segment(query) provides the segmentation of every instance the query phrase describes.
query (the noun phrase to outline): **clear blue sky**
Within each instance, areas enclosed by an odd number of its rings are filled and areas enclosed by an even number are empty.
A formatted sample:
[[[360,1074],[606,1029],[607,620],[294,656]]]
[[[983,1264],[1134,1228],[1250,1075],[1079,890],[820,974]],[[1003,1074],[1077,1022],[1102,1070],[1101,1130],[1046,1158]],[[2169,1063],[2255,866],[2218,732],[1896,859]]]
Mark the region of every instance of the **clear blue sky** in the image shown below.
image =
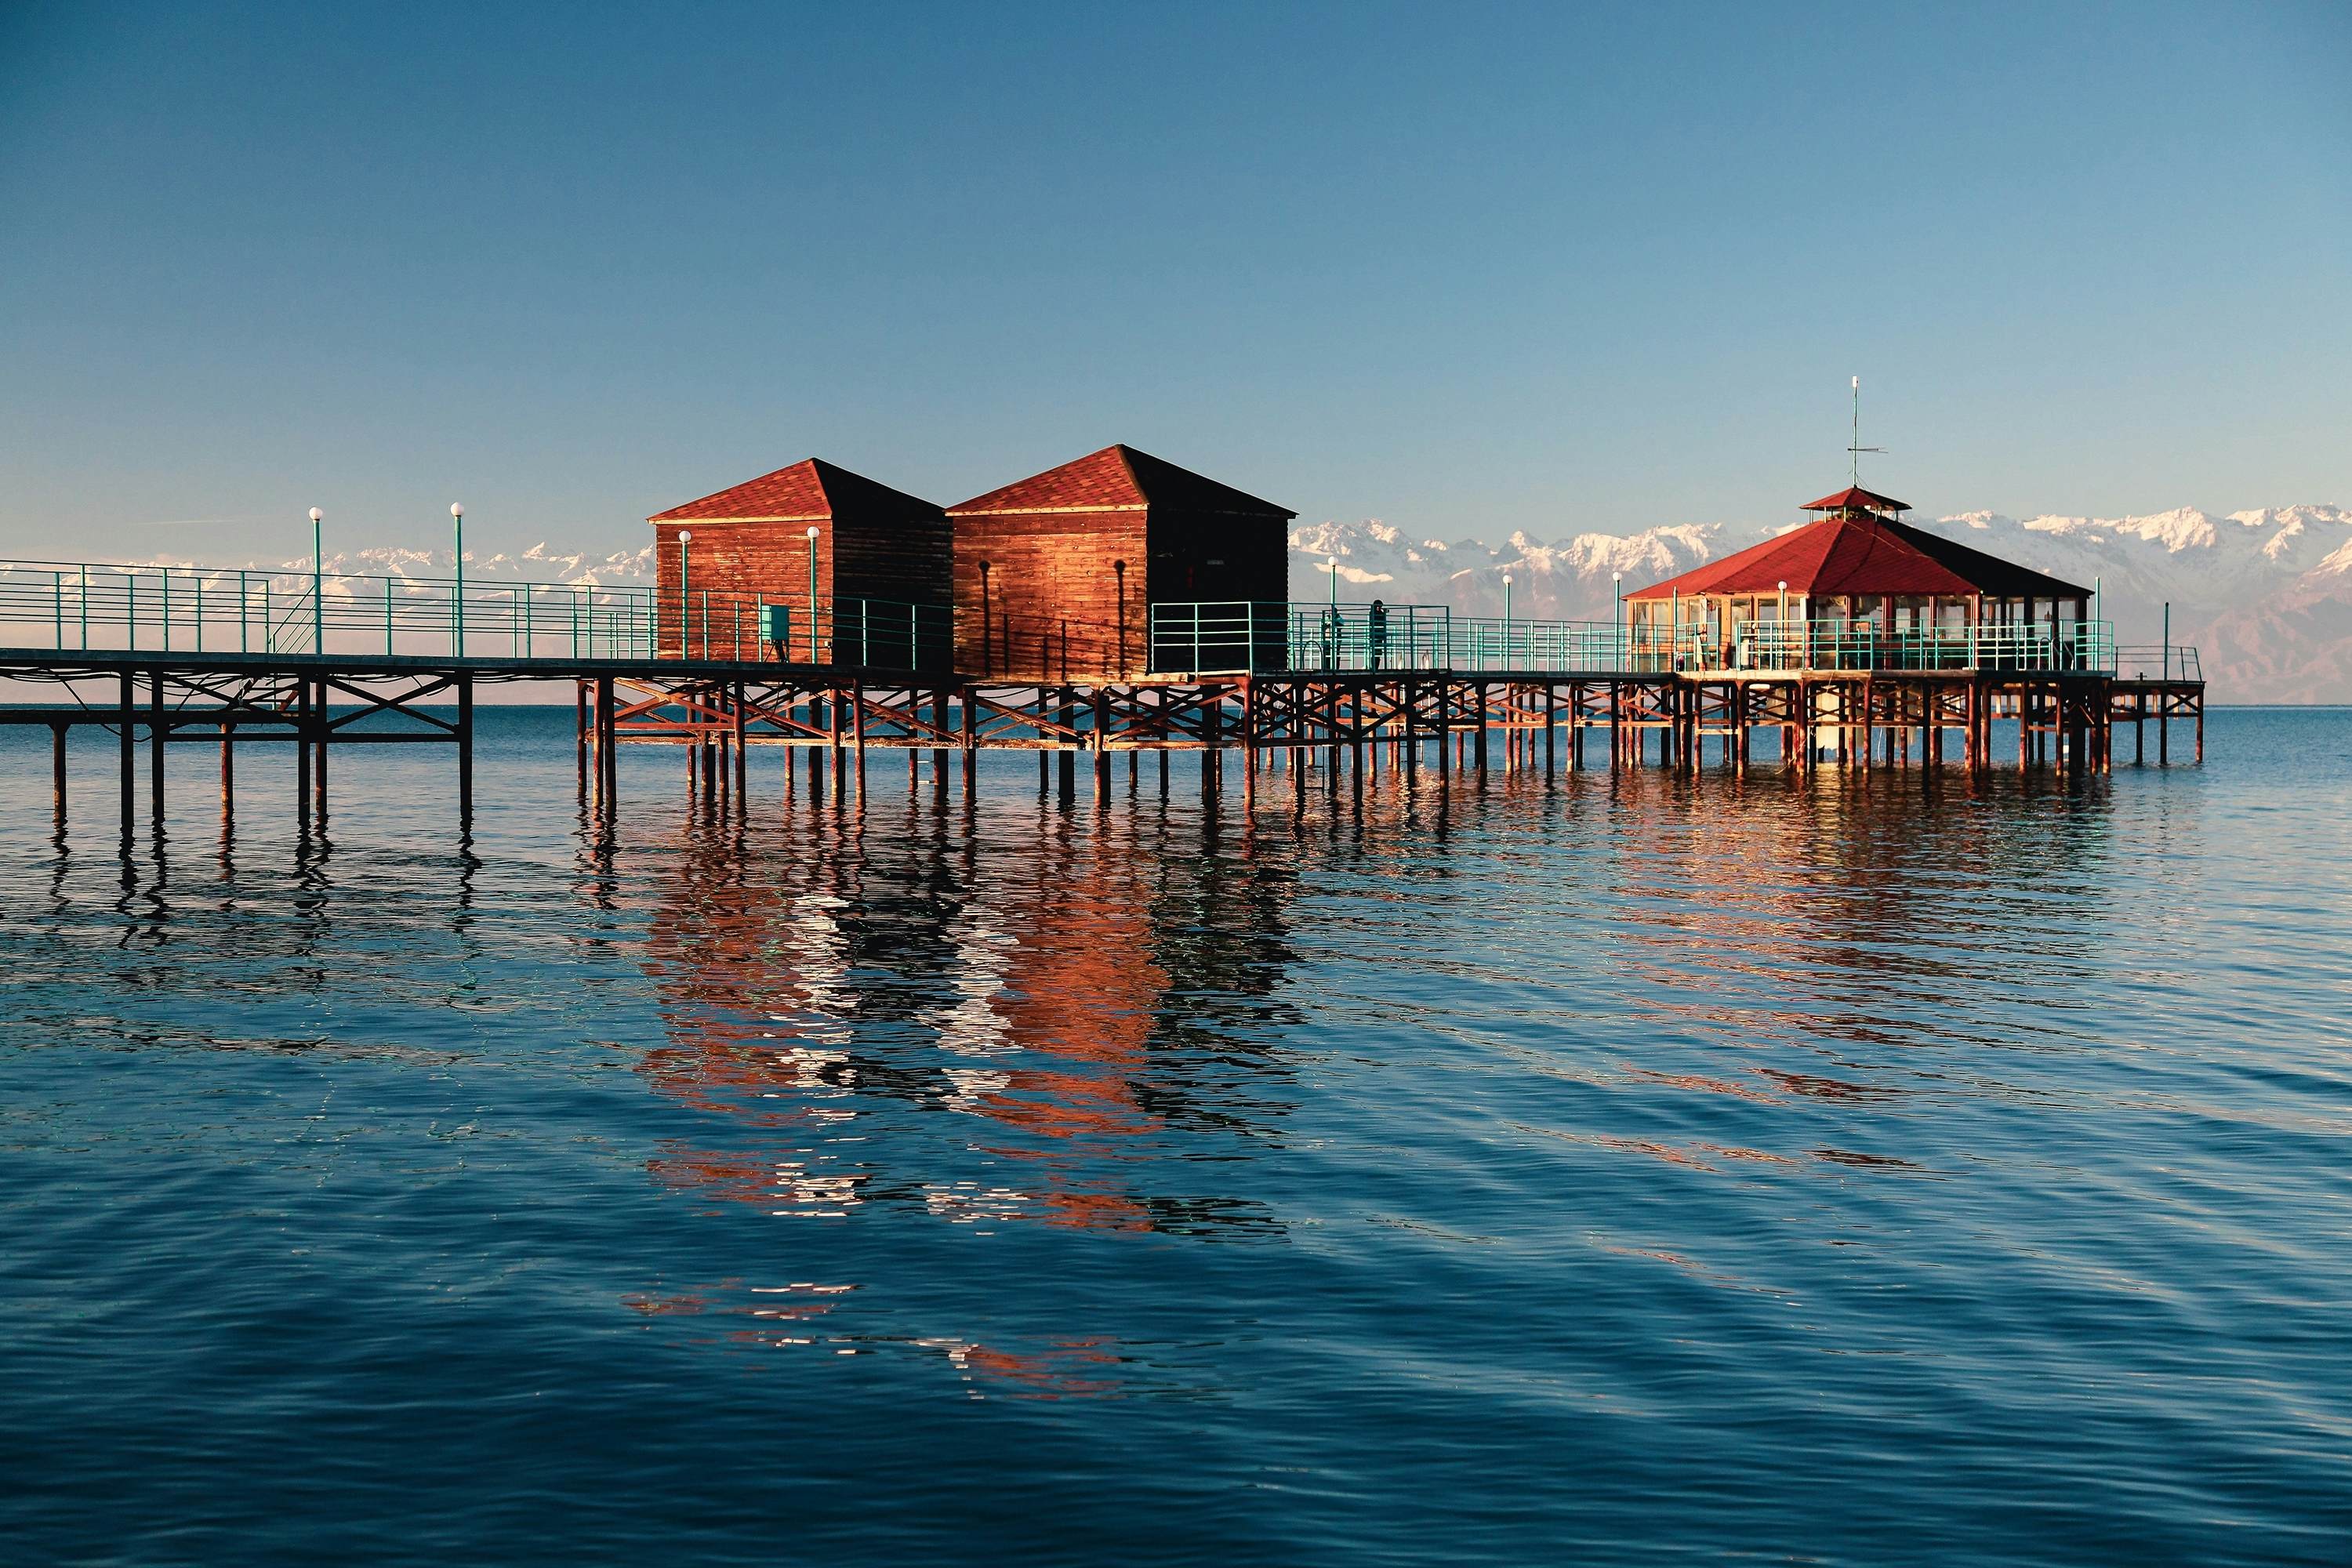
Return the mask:
[[[603,6],[176,5],[0,8],[0,554],[298,556],[314,501],[343,543],[441,543],[451,498],[468,502],[471,546],[636,544],[647,512],[814,453],[947,503],[1116,439],[1207,470],[1318,518],[1373,516],[1449,537],[1774,519],[1843,478],[1848,375],[1864,375],[1867,479],[1926,509],[2098,511],[2352,500],[2347,370],[2352,359],[2352,8],[2341,6]]]

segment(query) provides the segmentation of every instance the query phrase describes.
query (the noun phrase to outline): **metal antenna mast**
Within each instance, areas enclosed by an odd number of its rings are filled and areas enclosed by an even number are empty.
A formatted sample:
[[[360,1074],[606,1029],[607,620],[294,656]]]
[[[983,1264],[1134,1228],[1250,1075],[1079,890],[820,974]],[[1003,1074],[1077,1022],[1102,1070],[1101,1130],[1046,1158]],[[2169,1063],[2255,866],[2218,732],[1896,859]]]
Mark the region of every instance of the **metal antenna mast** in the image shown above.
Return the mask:
[[[1858,457],[1864,453],[1883,453],[1885,449],[1874,447],[1863,447],[1859,441],[1859,378],[1856,374],[1853,379],[1853,438],[1849,448],[1851,482],[1855,488],[1859,488]]]

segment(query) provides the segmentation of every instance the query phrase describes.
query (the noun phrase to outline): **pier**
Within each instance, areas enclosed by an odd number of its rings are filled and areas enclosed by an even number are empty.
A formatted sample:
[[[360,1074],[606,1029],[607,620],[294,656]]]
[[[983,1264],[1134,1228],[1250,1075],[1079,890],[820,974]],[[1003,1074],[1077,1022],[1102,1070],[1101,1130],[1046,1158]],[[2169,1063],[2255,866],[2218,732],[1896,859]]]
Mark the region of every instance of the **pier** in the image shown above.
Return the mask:
[[[782,748],[788,788],[860,801],[882,753],[904,753],[909,782],[973,795],[982,752],[1034,752],[1041,789],[1108,804],[1120,755],[1131,784],[1149,754],[1154,790],[1168,789],[1171,756],[1193,752],[1203,795],[1222,797],[1231,771],[1246,805],[1354,787],[1384,771],[1438,790],[1500,770],[1556,775],[1591,769],[1743,773],[1753,767],[1982,773],[2000,767],[2105,773],[2126,730],[2132,764],[2202,759],[2204,686],[2194,649],[2005,636],[1934,643],[1771,636],[1731,650],[1737,665],[1711,668],[1673,637],[1632,626],[1481,622],[1427,608],[1390,610],[1385,632],[1367,605],[1155,605],[1150,658],[1170,668],[1138,679],[996,679],[834,658],[849,634],[824,625],[814,662],[787,658],[801,644],[749,645],[739,658],[655,654],[656,607],[649,590],[505,584],[399,583],[387,633],[380,584],[341,577],[316,612],[298,583],[280,574],[267,623],[217,593],[200,623],[194,584],[239,574],[17,564],[0,570],[0,676],[55,691],[56,700],[0,708],[0,721],[51,730],[57,813],[67,812],[65,746],[77,728],[107,734],[120,753],[118,813],[125,834],[163,812],[168,790],[216,788],[226,812],[251,747],[294,773],[300,825],[324,820],[334,755],[349,745],[447,745],[460,818],[473,810],[475,703],[483,688],[539,681],[572,695],[581,788],[603,818],[619,810],[616,755],[625,744],[677,747],[688,789],[743,802],[751,750]],[[50,599],[48,645],[26,647],[28,599]],[[168,622],[121,613],[142,594],[152,605],[183,605]],[[571,621],[527,609],[535,598],[571,602]],[[86,604],[60,587],[89,583]]]
[[[1537,620],[1502,616],[1461,616],[1449,606],[1339,602],[1336,560],[1325,604],[1287,602],[1286,509],[1122,445],[945,508],[813,458],[656,515],[651,585],[465,581],[461,506],[450,579],[327,574],[314,536],[308,572],[0,561],[0,677],[55,690],[58,702],[0,710],[0,722],[51,727],[57,814],[67,812],[67,737],[80,725],[111,733],[120,751],[120,820],[133,830],[143,745],[149,815],[162,821],[173,747],[215,747],[223,812],[232,811],[240,749],[290,746],[300,825],[325,818],[331,755],[347,745],[449,745],[460,820],[472,818],[476,694],[485,686],[540,682],[572,696],[579,785],[604,822],[618,810],[618,748],[665,744],[683,752],[688,789],[742,805],[751,749],[782,748],[787,788],[862,802],[877,752],[904,752],[909,782],[975,795],[982,752],[1034,752],[1041,790],[1109,804],[1119,754],[1135,786],[1146,752],[1164,794],[1173,753],[1195,753],[1203,797],[1220,799],[1234,755],[1243,799],[1359,787],[1384,770],[1441,790],[1494,771],[1845,769],[1980,775],[1999,766],[2105,773],[2128,725],[2134,764],[2169,765],[2178,730],[2202,762],[2205,684],[2194,647],[2118,644],[2097,595],[1901,521],[1906,504],[1854,486],[1804,505],[1813,520],[1675,577],[1619,595],[1610,622]]]

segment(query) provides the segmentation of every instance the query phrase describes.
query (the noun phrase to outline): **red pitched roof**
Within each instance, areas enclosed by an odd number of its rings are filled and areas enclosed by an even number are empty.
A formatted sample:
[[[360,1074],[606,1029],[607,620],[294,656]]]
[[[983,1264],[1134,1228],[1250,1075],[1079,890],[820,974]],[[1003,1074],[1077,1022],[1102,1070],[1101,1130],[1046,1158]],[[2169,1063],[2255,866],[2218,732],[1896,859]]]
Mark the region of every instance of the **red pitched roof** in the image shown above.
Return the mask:
[[[1643,601],[1679,595],[1771,595],[1784,580],[1790,594],[1804,596],[1962,595],[1980,593],[1996,596],[2088,597],[2087,591],[1889,518],[1839,512],[1669,579],[1627,595]]]
[[[1072,511],[1139,510],[1150,506],[1185,512],[1290,518],[1296,513],[1129,447],[1115,445],[946,509],[950,516]]]
[[[1895,513],[1909,510],[1908,504],[1855,487],[1850,488],[1805,504],[1800,510],[1811,511],[1832,511],[1860,509],[1884,513]]]
[[[936,505],[821,459],[810,458],[653,516],[652,522],[698,521],[825,521],[851,511],[903,515],[940,512]]]

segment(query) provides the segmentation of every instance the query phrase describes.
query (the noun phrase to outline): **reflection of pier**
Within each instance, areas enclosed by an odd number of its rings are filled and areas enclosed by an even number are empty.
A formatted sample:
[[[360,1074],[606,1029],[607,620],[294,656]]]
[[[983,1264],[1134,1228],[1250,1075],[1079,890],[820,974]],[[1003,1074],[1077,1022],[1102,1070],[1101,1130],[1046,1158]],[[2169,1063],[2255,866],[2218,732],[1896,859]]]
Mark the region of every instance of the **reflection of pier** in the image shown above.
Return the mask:
[[[760,855],[721,815],[679,843],[679,872],[648,927],[643,963],[657,984],[667,1037],[640,1068],[664,1092],[723,1120],[692,1147],[666,1151],[655,1173],[680,1189],[816,1218],[880,1202],[924,1207],[950,1220],[1214,1234],[1264,1231],[1275,1222],[1255,1204],[1189,1188],[1210,1165],[1179,1156],[1202,1145],[1256,1140],[1279,1122],[1288,1069],[1258,1041],[1284,1016],[1269,997],[1280,981],[1290,873],[1285,867],[1165,853],[1141,815],[1117,830],[1066,834],[1057,813],[1040,813],[1034,834],[1012,831],[1001,858],[911,806],[884,848],[865,830],[834,828],[830,812],[812,811],[793,830],[794,855]]]

